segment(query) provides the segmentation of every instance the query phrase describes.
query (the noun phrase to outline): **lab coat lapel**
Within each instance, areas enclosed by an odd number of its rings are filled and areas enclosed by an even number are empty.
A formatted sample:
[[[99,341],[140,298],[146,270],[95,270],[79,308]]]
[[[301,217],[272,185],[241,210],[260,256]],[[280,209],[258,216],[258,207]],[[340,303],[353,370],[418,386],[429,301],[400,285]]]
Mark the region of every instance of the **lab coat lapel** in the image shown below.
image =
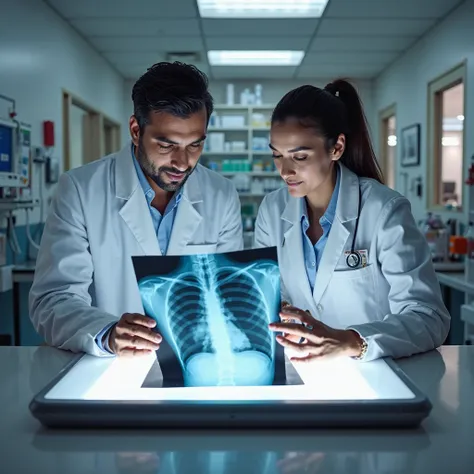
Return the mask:
[[[161,255],[159,246],[149,209],[145,196],[139,182],[133,162],[133,158],[131,154],[131,144],[127,144],[118,155],[116,159],[115,181],[116,183],[116,197],[125,202],[119,212],[122,218],[127,225],[141,247],[145,255]]]
[[[336,268],[338,262],[345,247],[349,235],[349,231],[346,228],[343,223],[336,218],[333,223],[316,275],[313,296],[314,300],[318,305],[331,279],[332,275]]]
[[[201,191],[199,187],[199,182],[197,174],[200,170],[195,170],[184,185],[183,190],[182,197],[179,203],[172,230],[167,255],[177,255],[182,254],[186,246],[192,239],[203,218],[196,206],[199,203],[203,200]]]
[[[317,271],[313,294],[314,302],[318,305],[330,281],[338,263],[346,247],[347,241],[355,225],[355,220],[357,219],[359,202],[359,180],[357,176],[341,164],[340,165],[341,179],[337,206],[336,213],[320,263]]]
[[[302,233],[301,222],[301,199],[290,198],[281,217],[285,222],[284,225],[286,229],[284,233],[281,256],[283,260],[280,267],[292,269],[292,273],[296,276],[295,280],[298,286],[298,290],[302,292],[303,296],[306,301],[311,302],[312,300],[311,288],[307,277],[305,264]]]

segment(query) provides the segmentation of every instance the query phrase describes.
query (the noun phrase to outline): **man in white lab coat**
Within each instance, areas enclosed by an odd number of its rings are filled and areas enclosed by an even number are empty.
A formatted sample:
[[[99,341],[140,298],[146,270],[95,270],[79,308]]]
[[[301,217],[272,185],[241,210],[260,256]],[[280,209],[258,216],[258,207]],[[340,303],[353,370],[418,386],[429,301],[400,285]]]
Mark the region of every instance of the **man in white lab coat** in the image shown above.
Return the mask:
[[[150,68],[136,83],[133,90],[134,113],[130,120],[131,141],[120,152],[66,173],[61,176],[45,227],[37,262],[34,282],[30,294],[30,316],[36,330],[51,345],[77,352],[81,351],[99,356],[146,354],[159,348],[161,336],[154,331],[155,322],[150,318],[145,318],[131,256],[148,255],[179,255],[235,251],[243,248],[242,226],[239,197],[232,183],[220,175],[198,164],[213,106],[206,76],[194,67],[178,63],[160,63]]]

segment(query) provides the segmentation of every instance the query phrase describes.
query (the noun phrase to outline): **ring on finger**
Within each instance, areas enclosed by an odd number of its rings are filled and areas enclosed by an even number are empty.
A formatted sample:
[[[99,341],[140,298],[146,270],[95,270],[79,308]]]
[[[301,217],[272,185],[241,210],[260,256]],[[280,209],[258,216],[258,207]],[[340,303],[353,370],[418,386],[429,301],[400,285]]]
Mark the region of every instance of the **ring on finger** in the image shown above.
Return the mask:
[[[305,323],[302,323],[303,325],[307,330],[311,331],[313,330],[313,326],[309,325]],[[304,337],[301,337],[298,343],[301,344],[307,341],[308,340]]]

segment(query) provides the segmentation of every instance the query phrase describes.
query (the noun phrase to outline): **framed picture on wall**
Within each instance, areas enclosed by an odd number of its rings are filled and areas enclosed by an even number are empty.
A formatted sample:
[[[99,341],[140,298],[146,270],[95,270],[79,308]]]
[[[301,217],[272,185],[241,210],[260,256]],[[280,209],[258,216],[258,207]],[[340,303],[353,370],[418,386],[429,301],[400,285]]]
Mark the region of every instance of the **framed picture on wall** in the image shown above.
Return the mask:
[[[416,166],[420,164],[420,124],[416,124],[406,127],[401,130],[401,166]]]

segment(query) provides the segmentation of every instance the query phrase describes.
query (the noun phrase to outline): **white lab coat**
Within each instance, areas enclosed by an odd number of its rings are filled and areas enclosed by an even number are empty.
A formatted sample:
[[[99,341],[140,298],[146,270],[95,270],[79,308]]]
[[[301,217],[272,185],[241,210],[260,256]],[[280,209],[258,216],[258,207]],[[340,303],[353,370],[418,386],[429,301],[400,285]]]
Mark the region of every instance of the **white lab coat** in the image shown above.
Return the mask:
[[[432,263],[429,248],[412,215],[409,201],[397,192],[371,179],[360,178],[340,163],[341,179],[336,213],[318,269],[313,293],[309,284],[305,268],[301,223],[300,200],[290,196],[286,187],[267,195],[261,203],[255,227],[255,247],[277,246],[281,277],[282,298],[299,308],[310,311],[315,318],[332,327],[340,329],[353,328],[368,342],[368,349],[364,361],[386,356],[400,357],[430,350],[443,344],[450,328],[450,316],[443,303],[439,284]],[[354,229],[358,215],[359,186],[362,198],[360,219],[354,250],[368,250],[368,259],[366,268],[351,269],[347,266],[345,252],[351,249]]]
[[[131,153],[131,144],[118,153],[66,173],[61,176],[45,227],[37,260],[34,282],[30,294],[30,316],[36,330],[51,345],[77,352],[84,352],[100,356],[106,355],[95,343],[95,336],[107,325],[118,320],[124,312],[144,314],[131,257],[145,255],[161,255],[147,202],[135,170]],[[243,248],[242,220],[239,197],[231,181],[199,164],[183,187],[183,195],[178,207],[170,239],[167,255],[177,255],[237,251]]]

